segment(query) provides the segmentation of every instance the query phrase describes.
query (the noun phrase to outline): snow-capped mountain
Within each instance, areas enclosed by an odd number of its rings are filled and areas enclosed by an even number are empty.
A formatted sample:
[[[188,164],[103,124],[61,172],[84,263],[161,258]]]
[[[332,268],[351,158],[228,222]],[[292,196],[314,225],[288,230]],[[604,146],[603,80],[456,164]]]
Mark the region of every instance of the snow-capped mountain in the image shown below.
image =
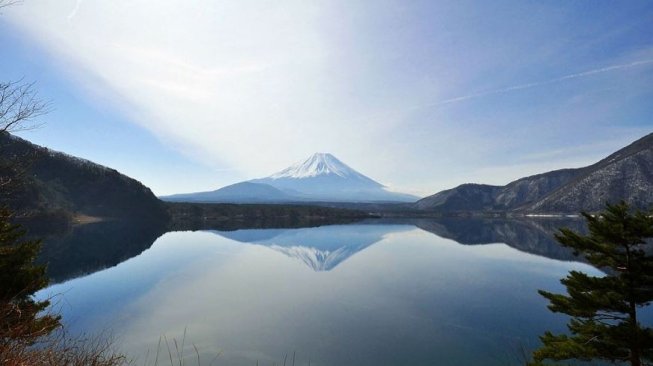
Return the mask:
[[[267,177],[238,183],[214,191],[180,194],[160,198],[167,201],[200,202],[244,203],[271,203],[326,202],[416,202],[418,197],[406,194],[389,191],[383,185],[360,173],[328,153],[315,153],[308,158]]]
[[[304,161],[298,162],[287,168],[268,177],[273,180],[286,179],[301,179],[312,178],[325,175],[337,176],[344,179],[349,179],[358,180],[381,188],[380,184],[361,174],[345,164],[330,153],[315,153]]]
[[[388,191],[383,185],[356,171],[329,153],[315,153],[308,158],[265,178],[251,180],[251,183],[266,184],[304,200],[317,201],[371,202],[391,201],[404,202],[414,202],[417,198],[410,195]]]

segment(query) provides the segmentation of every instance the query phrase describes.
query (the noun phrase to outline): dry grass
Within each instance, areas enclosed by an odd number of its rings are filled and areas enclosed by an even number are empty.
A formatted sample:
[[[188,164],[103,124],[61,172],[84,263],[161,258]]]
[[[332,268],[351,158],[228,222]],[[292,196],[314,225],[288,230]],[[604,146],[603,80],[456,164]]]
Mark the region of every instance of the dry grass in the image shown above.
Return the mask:
[[[29,365],[68,366],[115,366],[127,364],[126,358],[114,349],[111,337],[80,338],[69,337],[60,325],[58,315],[51,313],[51,309],[36,316],[29,302],[18,305],[14,300],[0,304],[0,365],[15,366]]]
[[[31,345],[24,342],[10,342],[0,345],[0,364],[10,366],[85,366],[114,366],[130,364],[125,356],[116,351],[112,340],[99,338],[89,339],[74,339],[58,334]]]

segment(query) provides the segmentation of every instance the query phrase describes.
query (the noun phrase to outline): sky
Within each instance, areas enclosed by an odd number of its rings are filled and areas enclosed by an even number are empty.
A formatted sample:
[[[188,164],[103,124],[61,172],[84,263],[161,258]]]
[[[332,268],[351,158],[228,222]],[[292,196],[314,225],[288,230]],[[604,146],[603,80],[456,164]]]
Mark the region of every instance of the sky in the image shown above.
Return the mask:
[[[329,152],[360,172],[395,190],[424,196],[465,183],[506,184],[514,179],[555,169],[586,166],[653,131],[653,4],[649,1],[422,1],[380,0],[194,1],[26,0],[20,4],[0,9],[0,80],[34,81],[41,97],[51,102],[54,110],[40,119],[44,127],[19,134],[32,142],[106,165],[143,182],[158,195],[211,190],[244,180],[267,176],[317,152]]]

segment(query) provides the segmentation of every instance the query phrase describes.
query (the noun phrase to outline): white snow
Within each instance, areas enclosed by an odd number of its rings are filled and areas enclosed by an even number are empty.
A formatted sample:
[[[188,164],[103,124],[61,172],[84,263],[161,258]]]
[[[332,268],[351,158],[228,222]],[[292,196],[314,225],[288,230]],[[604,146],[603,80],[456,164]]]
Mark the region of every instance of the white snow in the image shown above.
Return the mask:
[[[315,153],[308,158],[268,177],[253,180],[249,182],[267,184],[302,200],[356,202],[389,201],[413,202],[418,199],[412,196],[385,190],[383,185],[360,173],[345,164],[329,153]]]
[[[305,178],[314,177],[322,175],[336,175],[344,178],[361,175],[329,153],[315,153],[306,160],[301,162],[298,162],[287,168],[270,176],[271,179],[292,178]]]

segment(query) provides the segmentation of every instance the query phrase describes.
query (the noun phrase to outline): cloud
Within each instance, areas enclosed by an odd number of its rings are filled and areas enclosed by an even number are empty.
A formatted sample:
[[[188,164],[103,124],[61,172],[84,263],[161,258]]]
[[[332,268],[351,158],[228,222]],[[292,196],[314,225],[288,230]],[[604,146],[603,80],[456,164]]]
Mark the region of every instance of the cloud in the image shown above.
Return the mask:
[[[84,0],[76,0],[75,6],[68,16],[67,15],[67,20],[70,22],[77,14],[83,1]]]
[[[80,1],[70,14],[64,12],[61,5],[45,1],[33,1],[13,10],[11,21],[37,39],[60,59],[66,70],[83,88],[97,92],[101,103],[119,103],[132,119],[187,154],[211,164],[227,164],[238,167],[248,174],[260,174],[277,167],[280,160],[294,161],[315,149],[329,150],[329,142],[347,127],[335,119],[331,120],[318,101],[321,91],[314,87],[328,76],[321,76],[324,50],[322,38],[307,23],[296,20],[315,18],[314,8],[299,1],[282,7],[250,3],[207,3],[192,5],[176,1],[161,1],[154,7],[145,2],[85,2],[83,15],[78,12]],[[75,25],[67,24],[74,17]]]
[[[585,77],[608,72],[652,64],[653,63],[653,59],[646,60],[641,60],[623,64],[609,66],[605,67],[567,75],[547,80],[536,82],[522,84],[501,88],[475,93],[447,99],[432,104],[421,106],[420,108],[431,106],[437,106],[460,102],[492,95],[508,93],[521,90],[544,86],[573,79]]]
[[[611,95],[559,112],[564,102],[552,95],[549,99],[534,101],[527,122],[518,107],[508,105],[491,111],[474,109],[473,103],[455,110],[431,107],[476,100],[487,96],[540,87],[584,77],[653,64],[650,54],[630,57],[606,49],[604,60],[582,54],[567,39],[586,39],[574,34],[581,26],[560,30],[547,16],[564,16],[558,9],[535,12],[517,6],[509,17],[492,11],[495,6],[442,1],[406,6],[388,2],[372,6],[344,1],[315,1],[291,0],[280,3],[246,0],[229,2],[168,0],[132,1],[31,0],[9,10],[4,18],[12,27],[43,47],[50,63],[54,61],[83,94],[95,102],[118,110],[182,154],[219,169],[238,169],[244,179],[270,174],[316,151],[330,151],[356,169],[384,183],[393,181],[396,186],[433,185],[463,165],[477,167],[491,160],[503,160],[536,148],[525,142],[521,151],[502,152],[496,133],[503,131],[537,129],[549,121],[553,112],[558,121],[593,117],[579,112],[600,105],[613,110],[625,110],[622,97]],[[506,85],[505,80],[523,80],[524,74],[514,70],[541,70],[544,75],[565,75],[552,79],[465,94],[464,90],[484,90],[477,85]],[[616,59],[640,60],[572,74],[566,71]],[[566,24],[593,18],[583,13],[580,19],[562,19]],[[459,97],[443,98],[444,91],[450,91]],[[497,77],[493,70],[503,70]]]

